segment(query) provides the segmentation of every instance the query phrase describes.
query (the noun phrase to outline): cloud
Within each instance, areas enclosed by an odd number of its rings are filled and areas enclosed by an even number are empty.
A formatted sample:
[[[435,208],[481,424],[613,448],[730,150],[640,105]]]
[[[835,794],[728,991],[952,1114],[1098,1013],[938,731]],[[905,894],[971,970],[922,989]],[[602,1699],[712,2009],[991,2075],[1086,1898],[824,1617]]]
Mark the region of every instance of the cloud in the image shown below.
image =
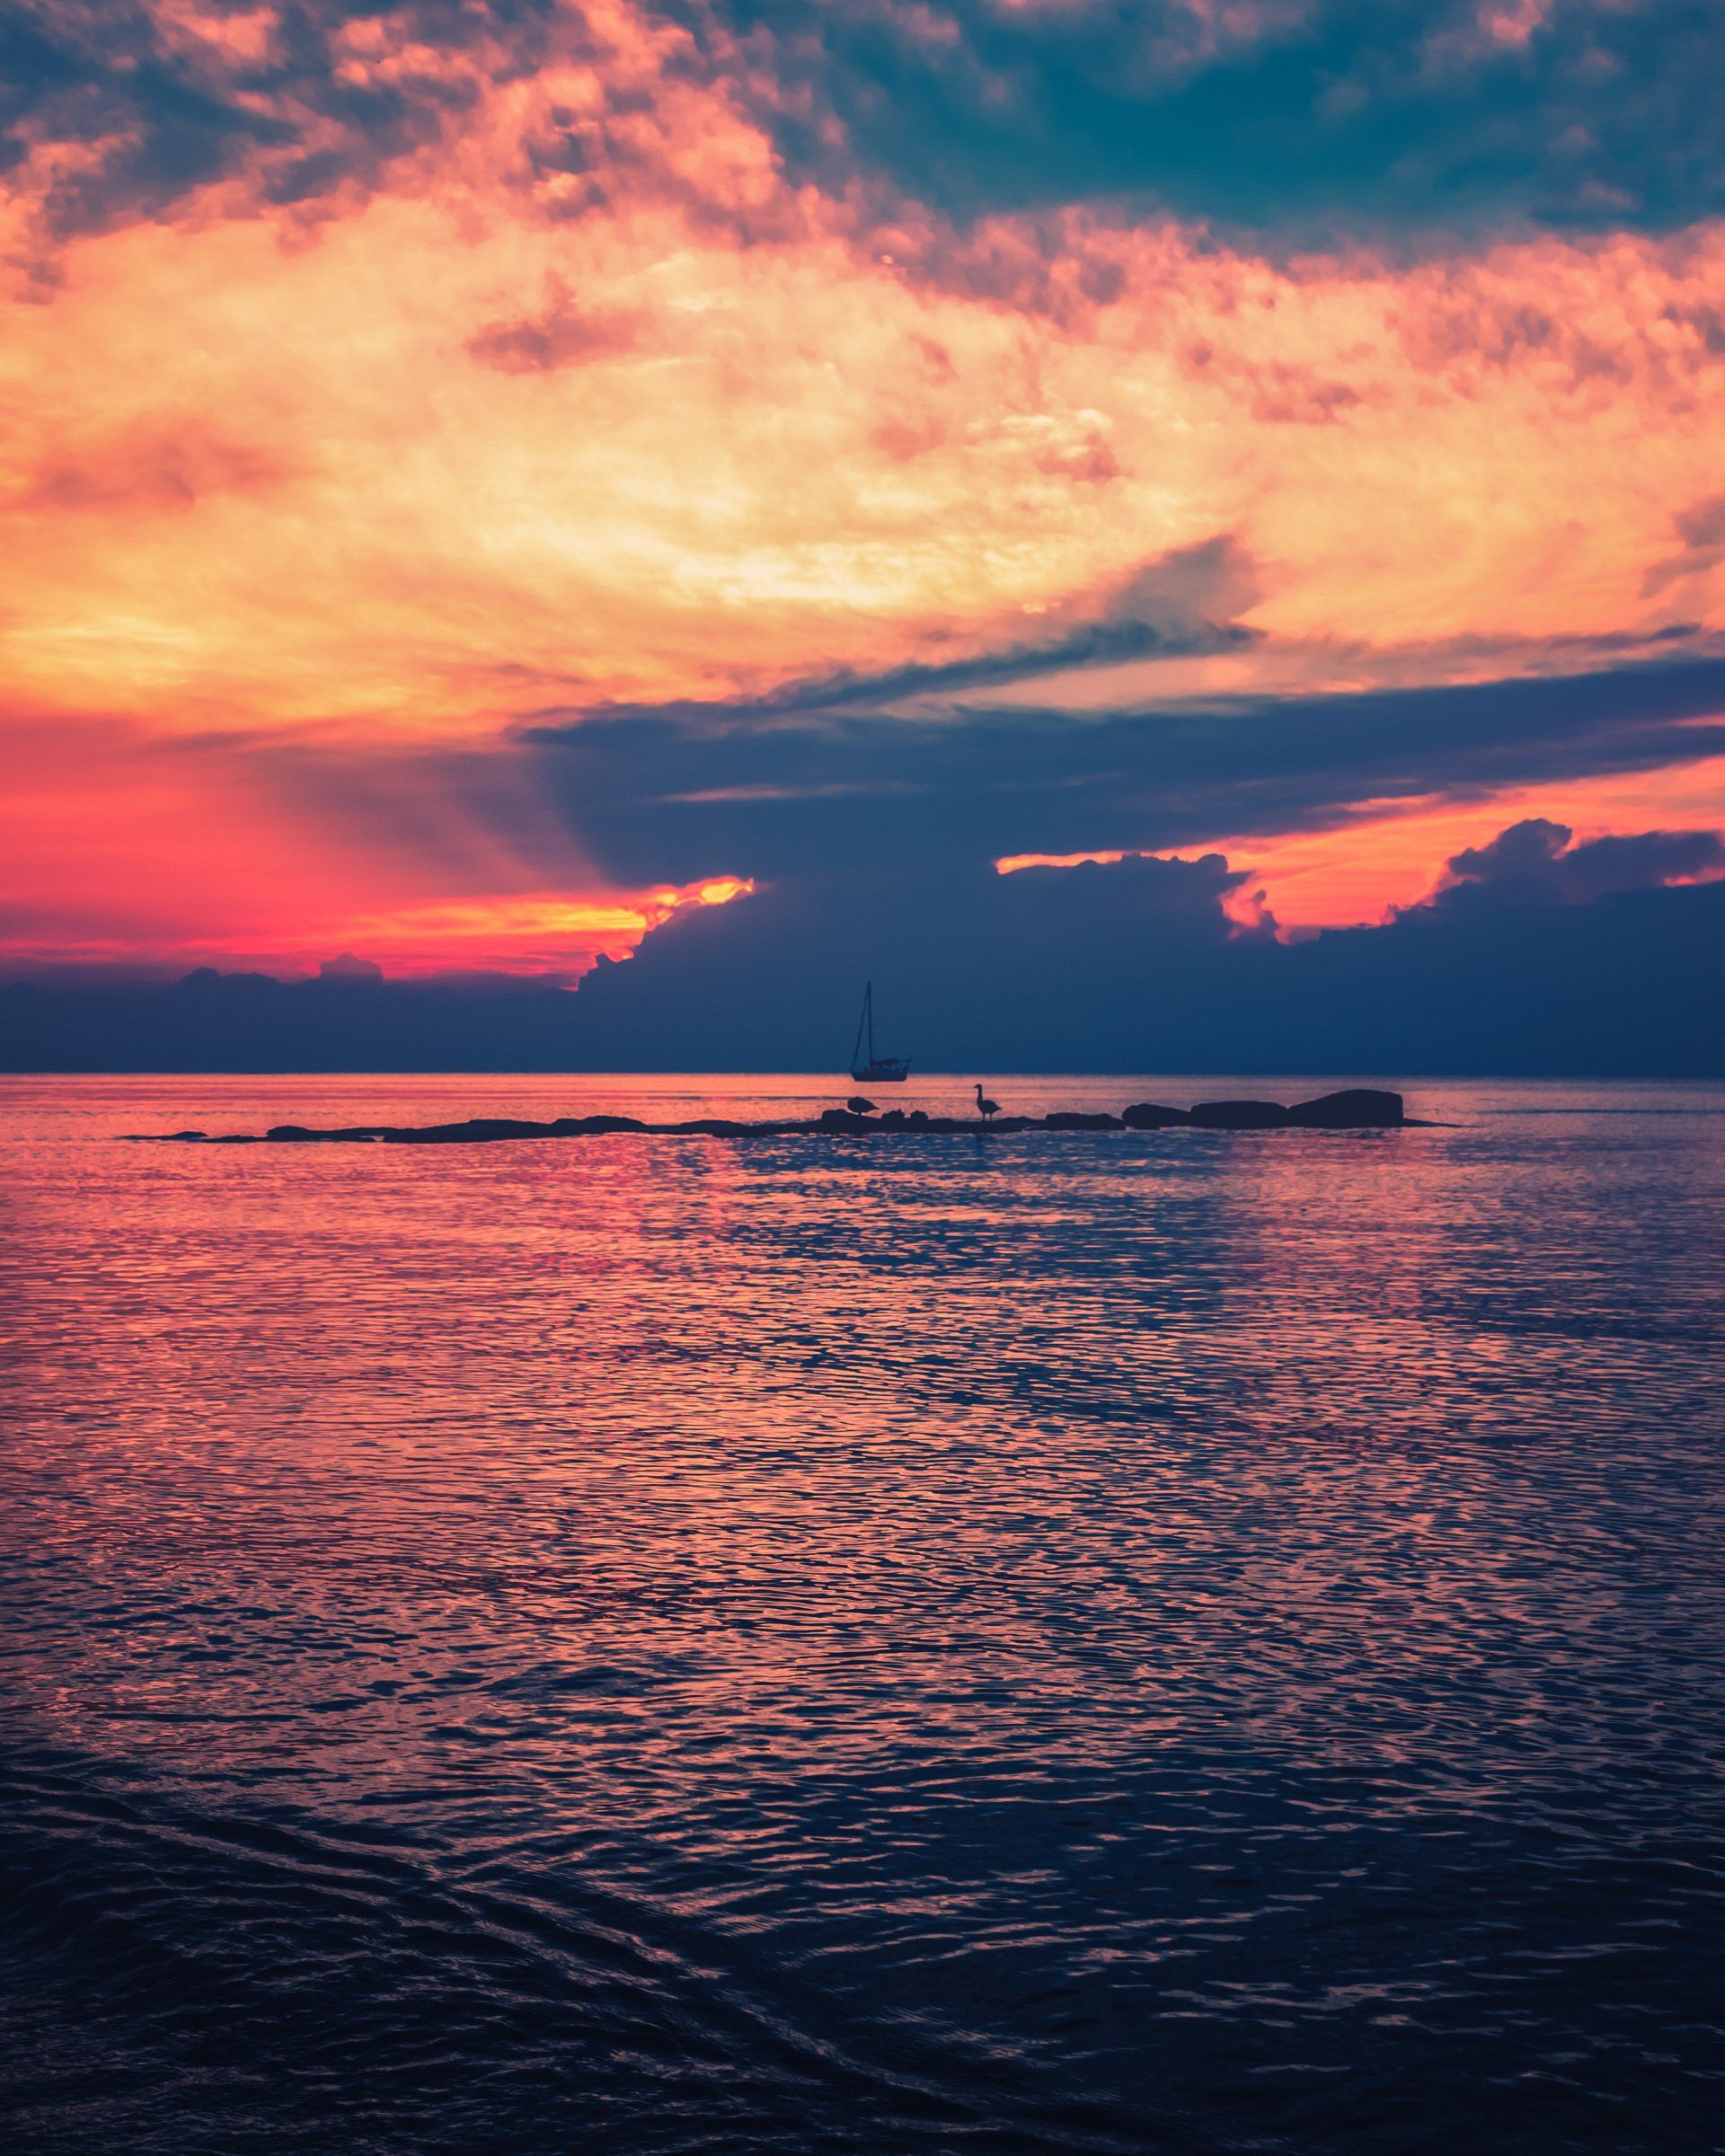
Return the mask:
[[[321,962],[315,977],[324,984],[379,985],[385,979],[384,968],[376,962],[344,952],[336,958]]]
[[[1175,0],[1055,6],[955,0],[937,12],[892,0],[833,0],[815,33],[799,0],[597,0],[553,8],[410,0],[364,11],[333,0],[227,10],[187,0],[27,0],[10,15],[4,52],[11,176],[47,243],[139,218],[175,217],[212,193],[252,214],[286,210],[307,225],[395,188],[414,159],[470,166],[480,146],[526,214],[564,220],[611,214],[625,196],[672,198],[756,242],[815,200],[879,227],[965,229],[1084,204],[1137,221],[1158,211],[1272,248],[1521,228],[1669,231],[1725,210],[1725,122],[1703,89],[1725,66],[1725,26],[1707,0],[1570,0],[1561,9],[1471,0],[1237,0],[1226,8]]]
[[[214,1071],[521,1069],[571,1068],[575,999],[562,989],[471,979],[414,985],[341,978],[288,984],[266,974],[199,968],[175,984],[54,976],[0,988],[0,1068]]]
[[[24,474],[15,497],[16,506],[27,513],[85,512],[106,516],[127,510],[149,515],[189,508],[205,498],[224,493],[250,494],[281,484],[290,474],[286,462],[265,446],[230,440],[198,419],[187,418],[175,424],[137,424],[79,446],[58,445]]]
[[[1039,633],[998,636],[985,648],[951,659],[923,660],[884,669],[842,668],[794,677],[734,710],[693,700],[656,707],[655,714],[698,729],[738,719],[772,720],[846,711],[875,711],[922,699],[950,698],[978,688],[999,688],[1053,675],[1143,659],[1199,656],[1243,649],[1253,638],[1234,618],[1259,596],[1256,574],[1249,555],[1232,535],[1225,534],[1152,559],[1094,592],[1036,613]],[[634,719],[643,715],[638,707],[621,705],[585,714],[583,726],[598,718]],[[540,713],[529,738],[544,738],[556,713]]]
[[[1642,588],[1649,596],[1657,596],[1672,585],[1691,577],[1704,577],[1725,562],[1725,495],[1706,498],[1679,514],[1675,521],[1679,551],[1650,565]]]
[[[1614,1071],[1725,1074],[1725,1002],[1716,991],[1725,951],[1725,882],[1664,888],[1704,868],[1725,869],[1718,834],[1644,834],[1570,848],[1561,835],[1525,826],[1451,864],[1451,887],[1379,928],[1327,932],[1291,945],[1278,941],[1269,921],[1242,929],[1225,909],[1245,879],[1222,858],[1128,860],[991,877],[898,862],[876,872],[789,881],[712,915],[680,917],[647,937],[633,958],[590,975],[577,999],[584,1053],[623,1067],[817,1067],[842,1054],[858,984],[874,978],[895,1052],[912,1052],[933,1070]],[[1557,870],[1562,903],[1523,870],[1536,858]]]
[[[835,190],[861,175],[888,178],[908,197],[960,220],[1083,199],[1158,205],[1185,217],[1290,236],[1432,232],[1538,220],[1561,227],[1676,226],[1725,207],[1725,133],[1716,107],[1698,89],[1725,66],[1725,24],[1705,0],[1626,7],[1608,0],[1572,0],[1561,8],[1456,0],[1387,0],[1367,8],[1342,0],[1215,8],[1135,0],[1113,6],[1002,6],[994,0],[959,0],[937,14],[892,0],[851,0],[824,11],[820,38],[801,36],[793,0],[732,0],[715,14],[774,40],[777,142],[792,170]]]
[[[1613,892],[1657,888],[1725,875],[1725,842],[1717,831],[1657,831],[1601,837],[1575,845],[1570,829],[1544,818],[1533,818],[1508,827],[1485,846],[1465,850],[1450,859],[1431,904],[1450,908],[1484,899],[1497,905],[1508,897],[1517,902],[1583,903]]]
[[[1280,833],[1342,820],[1352,803],[1465,795],[1689,762],[1725,750],[1725,659],[1709,657],[1548,677],[1228,704],[1206,710],[1141,710],[1087,714],[995,705],[930,717],[867,716],[862,684],[849,685],[851,709],[828,715],[796,706],[683,707],[531,729],[544,790],[597,864],[623,881],[690,881],[703,875],[802,876],[920,859],[978,864],[1012,854],[1164,849],[1248,832]]]
[[[1253,569],[1251,597],[1204,614],[1266,654],[1367,640],[1381,652],[1725,622],[1721,565],[1695,552],[1680,588],[1648,587],[1719,447],[1722,355],[1701,325],[1725,294],[1725,240],[1527,238],[1419,261],[1346,250],[1278,265],[1204,228],[1064,209],[971,227],[797,187],[741,103],[747,71],[707,84],[680,34],[621,7],[536,73],[462,40],[419,51],[405,16],[354,18],[340,34],[341,79],[439,80],[437,139],[389,154],[387,172],[285,200],[262,165],[203,186],[164,222],[146,204],[70,236],[61,287],[9,323],[13,420],[0,446],[0,489],[33,520],[8,540],[12,685],[38,702],[149,713],[159,725],[368,724],[400,734],[499,729],[532,705],[712,699],[897,667],[1047,663],[1156,658],[1178,647],[1165,621],[1108,607],[1141,565],[1227,543]],[[220,430],[232,475],[190,466],[181,445],[194,417]],[[29,159],[9,175],[20,202],[33,184]]]
[[[416,159],[470,179],[482,167],[524,215],[567,220],[609,208],[620,190],[703,204],[712,215],[737,217],[760,203],[761,134],[737,109],[738,53],[713,24],[704,41],[651,5],[602,0],[556,7],[402,0],[373,9],[320,0],[228,12],[183,0],[22,0],[4,28],[5,181],[41,250],[140,220],[173,220],[217,207],[226,215],[284,217],[305,233],[408,182]]]
[[[562,279],[549,275],[544,304],[537,312],[487,322],[466,340],[466,350],[479,364],[509,374],[547,373],[631,350],[639,332],[638,320],[624,313],[588,313],[578,307]]]
[[[175,987],[84,986],[66,980],[0,991],[0,1050],[16,1068],[793,1068],[842,1072],[863,978],[876,981],[883,1047],[914,1056],[920,1073],[1044,1071],[1341,1073],[1408,1081],[1448,1072],[1725,1077],[1725,882],[1583,890],[1603,881],[1619,887],[1632,860],[1657,878],[1694,865],[1659,833],[1632,835],[1603,878],[1589,851],[1538,828],[1510,833],[1453,865],[1456,885],[1382,927],[1337,931],[1284,945],[1265,924],[1242,932],[1224,910],[1243,879],[1223,858],[1135,860],[1008,875],[911,863],[773,887],[726,906],[683,911],[648,934],[632,959],[600,966],[575,993],[325,979],[296,986],[205,972]],[[1523,868],[1580,856],[1565,904],[1526,888]],[[1490,906],[1458,899],[1491,888]]]
[[[1716,15],[1692,7],[1166,0],[1155,5],[835,0],[818,20],[772,0],[349,5],[349,0],[23,0],[4,33],[0,247],[34,300],[10,315],[0,478],[7,704],[62,735],[56,769],[9,817],[1,899],[61,954],[302,964],[341,948],[568,969],[637,933],[667,887],[924,860],[978,876],[999,853],[1160,848],[1335,827],[1378,805],[1559,788],[1506,812],[1579,819],[1561,789],[1614,772],[1666,772],[1670,798],[1638,801],[1630,824],[1683,826],[1689,767],[1717,745],[1725,562],[1717,525],[1725,338],[1725,224],[1671,225],[1712,199]],[[110,720],[163,747],[127,758],[130,798],[105,747]],[[1406,897],[1463,835],[1410,846]],[[1684,645],[1693,671],[1627,664]]]

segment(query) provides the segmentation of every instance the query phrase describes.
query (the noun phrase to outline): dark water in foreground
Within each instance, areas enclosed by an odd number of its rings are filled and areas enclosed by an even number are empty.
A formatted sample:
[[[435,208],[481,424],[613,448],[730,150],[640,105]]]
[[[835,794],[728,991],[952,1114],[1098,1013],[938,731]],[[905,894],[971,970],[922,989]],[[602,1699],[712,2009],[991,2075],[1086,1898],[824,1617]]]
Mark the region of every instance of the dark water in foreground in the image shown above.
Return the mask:
[[[806,1081],[14,1080],[0,1089],[3,1735],[0,2059],[12,2148],[102,2156],[1015,2152],[1707,2152],[1725,2141],[1725,1600],[1721,1597],[1725,1091],[1410,1086],[1443,1130],[857,1141],[611,1138],[463,1150],[124,1147],[114,1131],[566,1112],[772,1112]],[[1021,1108],[1193,1098],[1215,1085],[997,1082]]]

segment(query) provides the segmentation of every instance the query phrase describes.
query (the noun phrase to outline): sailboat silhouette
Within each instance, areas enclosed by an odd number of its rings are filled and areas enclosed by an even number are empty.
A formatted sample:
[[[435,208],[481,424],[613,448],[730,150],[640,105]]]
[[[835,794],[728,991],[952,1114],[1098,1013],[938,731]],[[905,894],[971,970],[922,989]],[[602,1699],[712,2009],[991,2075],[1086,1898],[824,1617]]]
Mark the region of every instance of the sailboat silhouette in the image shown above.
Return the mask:
[[[872,981],[867,982],[851,1064],[851,1075],[854,1081],[879,1084],[905,1082],[912,1058],[906,1056],[881,1056],[876,1052],[873,1030]]]

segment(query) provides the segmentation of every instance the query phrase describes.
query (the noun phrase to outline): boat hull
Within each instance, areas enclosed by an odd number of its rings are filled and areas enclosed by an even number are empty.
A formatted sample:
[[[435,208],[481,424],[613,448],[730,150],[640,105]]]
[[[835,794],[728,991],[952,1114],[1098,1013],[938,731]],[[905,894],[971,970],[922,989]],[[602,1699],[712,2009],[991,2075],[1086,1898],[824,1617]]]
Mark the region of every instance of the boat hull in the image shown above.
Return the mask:
[[[907,1058],[882,1058],[854,1065],[850,1074],[854,1082],[879,1084],[904,1082],[907,1077],[910,1059]]]

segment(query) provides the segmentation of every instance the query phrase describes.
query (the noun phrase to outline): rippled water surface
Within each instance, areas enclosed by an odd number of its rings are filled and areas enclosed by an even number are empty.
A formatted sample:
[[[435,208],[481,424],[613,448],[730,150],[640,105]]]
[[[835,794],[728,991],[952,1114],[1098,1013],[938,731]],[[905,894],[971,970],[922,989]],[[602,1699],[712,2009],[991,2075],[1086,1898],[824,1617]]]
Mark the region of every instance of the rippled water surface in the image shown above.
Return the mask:
[[[123,1131],[565,1113],[782,1113],[806,1080],[166,1079],[10,1081],[0,1091],[4,1956],[0,2053],[12,2146],[61,2156],[957,2152],[1703,2152],[1725,2141],[1725,1604],[1721,1598],[1725,1093],[1699,1089],[1410,1086],[1433,1130],[746,1140],[629,1137],[437,1149],[139,1147]],[[989,1090],[1023,1109],[1311,1086],[998,1080]],[[930,1081],[907,1104],[956,1106],[962,1086]]]

